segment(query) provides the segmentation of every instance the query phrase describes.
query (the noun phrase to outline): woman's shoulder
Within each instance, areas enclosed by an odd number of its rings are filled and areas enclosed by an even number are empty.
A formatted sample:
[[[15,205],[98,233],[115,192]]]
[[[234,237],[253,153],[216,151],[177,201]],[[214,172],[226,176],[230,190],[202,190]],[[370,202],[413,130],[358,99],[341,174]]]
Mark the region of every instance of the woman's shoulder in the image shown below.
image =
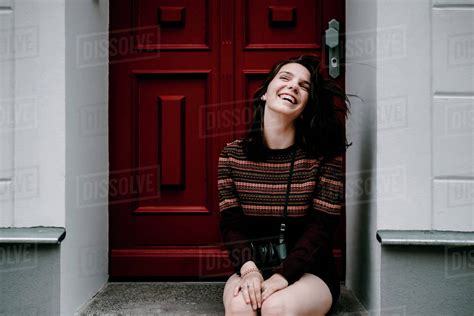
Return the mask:
[[[232,141],[233,142],[228,142],[226,145],[226,147],[242,147],[243,142],[243,138],[238,138]]]
[[[239,138],[225,144],[227,145],[222,149],[222,153],[223,152],[228,155],[238,156],[242,156],[243,152],[243,139],[241,138]]]
[[[239,138],[227,143],[221,151],[221,156],[235,158],[241,160],[246,158],[242,141],[244,141],[240,138]]]

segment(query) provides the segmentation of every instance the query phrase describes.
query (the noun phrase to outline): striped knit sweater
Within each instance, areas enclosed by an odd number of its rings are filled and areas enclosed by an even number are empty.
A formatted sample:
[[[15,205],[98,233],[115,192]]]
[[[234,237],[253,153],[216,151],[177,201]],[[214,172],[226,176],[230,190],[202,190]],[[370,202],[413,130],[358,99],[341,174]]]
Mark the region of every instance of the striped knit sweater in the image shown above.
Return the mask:
[[[220,154],[218,165],[218,185],[221,235],[228,251],[235,272],[239,274],[241,266],[247,261],[253,259],[250,249],[250,241],[266,239],[277,236],[282,218],[292,153],[297,144],[284,149],[274,149],[264,148],[267,154],[264,162],[255,162],[247,159],[243,150],[241,139],[237,139],[223,148]],[[280,266],[272,269],[270,273],[280,273],[291,284],[298,280],[306,271],[328,276],[328,258],[332,258],[332,242],[334,232],[339,222],[344,193],[343,182],[343,163],[341,155],[323,162],[317,181],[317,174],[321,159],[310,159],[302,149],[298,147],[296,153],[288,203],[287,234],[288,256]],[[332,273],[332,278],[338,278]]]

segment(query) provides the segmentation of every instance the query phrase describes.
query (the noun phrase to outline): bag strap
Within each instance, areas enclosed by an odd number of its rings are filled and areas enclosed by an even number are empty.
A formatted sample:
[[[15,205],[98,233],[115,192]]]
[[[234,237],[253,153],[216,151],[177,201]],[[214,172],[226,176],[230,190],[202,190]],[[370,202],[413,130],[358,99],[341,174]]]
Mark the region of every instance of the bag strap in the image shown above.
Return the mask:
[[[295,158],[297,149],[296,144],[292,154],[292,158],[290,168],[287,186],[286,194],[285,198],[284,213],[283,215],[286,220],[287,214],[287,208],[289,199],[289,195],[291,187],[291,181],[293,174]]]
[[[288,182],[286,195],[285,200],[284,212],[283,216],[283,220],[280,227],[280,233],[279,240],[280,238],[280,243],[284,242],[284,237],[286,229],[286,223],[285,223],[287,216],[287,208],[289,197],[290,190],[291,186],[291,180],[293,173],[295,156],[297,150],[295,146],[295,150],[293,152]],[[323,157],[320,161],[320,162],[317,170],[315,182],[316,180],[315,187],[315,194],[318,194],[319,192],[320,187],[319,180],[321,173],[322,166],[326,163],[327,157]]]
[[[285,239],[284,238],[284,234],[286,230],[286,223],[285,223],[287,216],[288,211],[287,210],[291,185],[291,181],[293,174],[295,158],[297,150],[296,144],[292,154],[292,158],[290,168],[287,186],[283,216],[283,220],[280,226],[280,242]]]

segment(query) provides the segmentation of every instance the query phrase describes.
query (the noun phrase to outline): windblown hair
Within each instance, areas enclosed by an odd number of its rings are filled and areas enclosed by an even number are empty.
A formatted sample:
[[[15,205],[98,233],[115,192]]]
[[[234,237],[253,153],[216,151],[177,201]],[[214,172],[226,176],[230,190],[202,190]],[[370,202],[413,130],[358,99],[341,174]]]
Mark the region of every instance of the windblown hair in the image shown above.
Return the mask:
[[[263,120],[266,102],[260,99],[265,94],[270,83],[284,65],[291,63],[297,63],[305,67],[310,72],[311,84],[307,103],[301,114],[302,118],[295,119],[295,141],[297,145],[305,150],[309,156],[316,158],[323,157],[331,157],[344,153],[348,146],[345,134],[345,120],[349,110],[347,104],[351,104],[346,95],[333,79],[324,79],[320,73],[320,60],[317,56],[307,55],[300,56],[281,61],[275,65],[261,87],[257,89],[253,97],[253,122],[242,142],[244,150],[249,160],[263,160],[265,156],[263,134]],[[336,107],[334,101],[338,96],[344,101]]]

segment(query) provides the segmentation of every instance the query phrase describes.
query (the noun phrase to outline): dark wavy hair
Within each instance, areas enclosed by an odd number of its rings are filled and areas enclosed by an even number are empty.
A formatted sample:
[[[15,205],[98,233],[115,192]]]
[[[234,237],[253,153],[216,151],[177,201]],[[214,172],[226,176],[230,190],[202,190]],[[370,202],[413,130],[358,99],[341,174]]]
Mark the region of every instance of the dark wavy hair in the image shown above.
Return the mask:
[[[349,111],[350,102],[344,91],[334,80],[324,79],[320,73],[320,60],[317,56],[309,55],[304,55],[283,60],[275,64],[261,87],[257,89],[253,97],[253,122],[242,142],[245,153],[250,160],[264,160],[265,154],[263,136],[263,120],[266,102],[260,99],[265,94],[270,83],[284,65],[291,63],[297,63],[305,67],[310,72],[311,86],[307,103],[299,118],[294,120],[295,128],[295,143],[306,151],[309,156],[314,158],[325,157],[332,157],[344,153],[348,146],[345,134],[345,120]],[[342,99],[341,105],[336,106],[334,100],[338,97]]]

